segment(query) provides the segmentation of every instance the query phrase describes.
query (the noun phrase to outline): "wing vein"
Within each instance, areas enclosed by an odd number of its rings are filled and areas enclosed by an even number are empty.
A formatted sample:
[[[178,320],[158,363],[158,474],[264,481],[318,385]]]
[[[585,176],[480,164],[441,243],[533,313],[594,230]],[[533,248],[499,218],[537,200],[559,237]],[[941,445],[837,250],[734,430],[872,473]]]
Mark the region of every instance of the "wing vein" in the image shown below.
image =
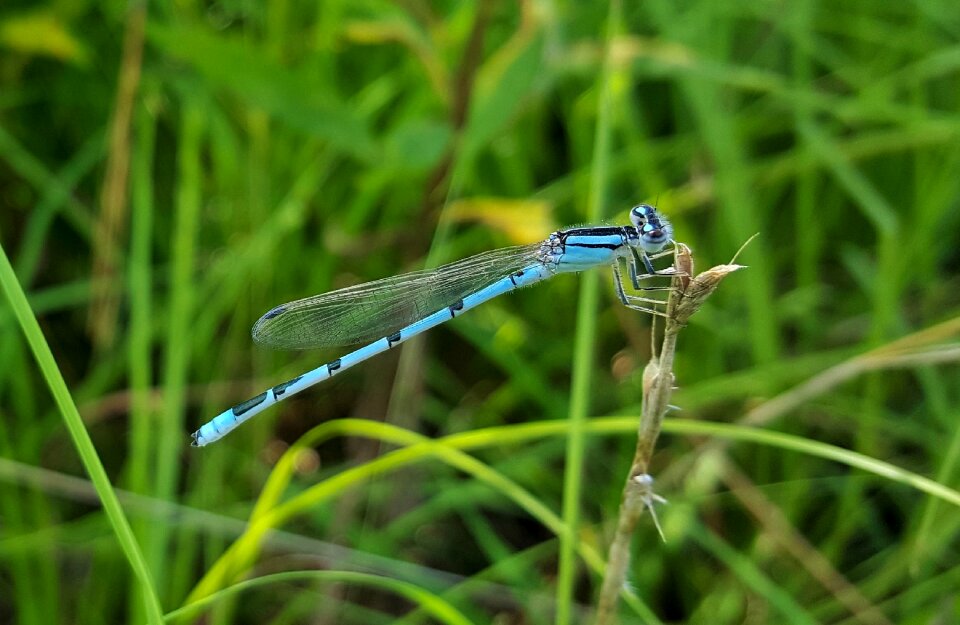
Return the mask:
[[[353,286],[287,303],[270,310],[257,321],[252,330],[254,341],[269,346],[288,349],[306,349],[362,343],[389,335],[418,320],[441,309],[511,273],[536,262],[541,244],[503,248],[483,253],[430,270],[417,271]]]

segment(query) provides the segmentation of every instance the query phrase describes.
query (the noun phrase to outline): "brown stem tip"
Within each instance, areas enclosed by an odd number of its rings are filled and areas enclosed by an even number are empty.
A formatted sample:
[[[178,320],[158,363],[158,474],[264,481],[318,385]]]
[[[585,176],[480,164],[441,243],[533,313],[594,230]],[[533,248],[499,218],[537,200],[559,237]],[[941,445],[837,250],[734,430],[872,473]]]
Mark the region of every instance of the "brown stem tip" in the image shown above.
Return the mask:
[[[746,266],[733,263],[717,265],[693,277],[693,260],[689,247],[678,242],[675,264],[677,275],[674,281],[675,291],[668,307],[668,317],[671,322],[679,327],[685,325],[691,316],[702,306],[705,301],[716,289],[726,276]]]

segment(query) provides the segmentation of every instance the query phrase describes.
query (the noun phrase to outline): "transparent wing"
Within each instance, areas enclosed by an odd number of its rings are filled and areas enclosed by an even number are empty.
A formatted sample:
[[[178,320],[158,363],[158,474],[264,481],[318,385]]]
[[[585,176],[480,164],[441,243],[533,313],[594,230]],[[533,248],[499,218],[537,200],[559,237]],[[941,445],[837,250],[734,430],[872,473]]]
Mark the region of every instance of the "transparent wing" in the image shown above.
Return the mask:
[[[305,349],[361,343],[387,336],[416,321],[447,306],[511,273],[537,262],[540,243],[533,245],[510,247],[484,253],[431,270],[413,272],[342,289],[277,306],[261,317],[252,328],[252,335],[257,342],[273,347],[289,349]]]

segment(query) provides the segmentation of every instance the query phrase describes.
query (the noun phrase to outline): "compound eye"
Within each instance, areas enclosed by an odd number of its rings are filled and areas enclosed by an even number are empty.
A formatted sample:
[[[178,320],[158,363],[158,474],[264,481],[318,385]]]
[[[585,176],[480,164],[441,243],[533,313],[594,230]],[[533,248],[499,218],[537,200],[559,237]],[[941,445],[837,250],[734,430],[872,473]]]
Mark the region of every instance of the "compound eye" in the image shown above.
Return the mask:
[[[633,225],[640,231],[647,222],[648,218],[654,210],[649,205],[641,204],[631,209],[630,215],[630,219]]]

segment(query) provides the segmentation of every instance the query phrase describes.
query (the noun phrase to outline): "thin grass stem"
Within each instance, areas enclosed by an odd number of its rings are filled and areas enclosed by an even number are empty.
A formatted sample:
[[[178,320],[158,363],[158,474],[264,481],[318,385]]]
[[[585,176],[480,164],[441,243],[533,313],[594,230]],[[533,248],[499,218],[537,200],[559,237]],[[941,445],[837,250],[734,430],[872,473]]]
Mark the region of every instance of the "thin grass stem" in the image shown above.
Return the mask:
[[[149,569],[94,446],[53,356],[16,276],[4,249],[0,244],[0,282],[53,396],[83,464],[95,487],[114,532],[139,582],[144,601],[147,619],[151,625],[160,625],[163,621],[162,611]]]
[[[599,294],[599,276],[594,272],[589,272],[581,278],[573,359],[571,394],[568,416],[569,427],[566,446],[562,510],[564,532],[560,535],[555,624],[568,625],[571,621],[576,570],[576,551],[585,445],[585,430],[588,417],[595,356],[594,351],[597,325],[596,312]],[[605,203],[610,164],[612,113],[612,82],[615,71],[613,53],[614,39],[620,28],[622,6],[619,0],[610,3],[607,19],[606,46],[603,69],[597,87],[597,113],[590,180],[590,193],[586,218],[588,222],[596,222],[601,218]]]

